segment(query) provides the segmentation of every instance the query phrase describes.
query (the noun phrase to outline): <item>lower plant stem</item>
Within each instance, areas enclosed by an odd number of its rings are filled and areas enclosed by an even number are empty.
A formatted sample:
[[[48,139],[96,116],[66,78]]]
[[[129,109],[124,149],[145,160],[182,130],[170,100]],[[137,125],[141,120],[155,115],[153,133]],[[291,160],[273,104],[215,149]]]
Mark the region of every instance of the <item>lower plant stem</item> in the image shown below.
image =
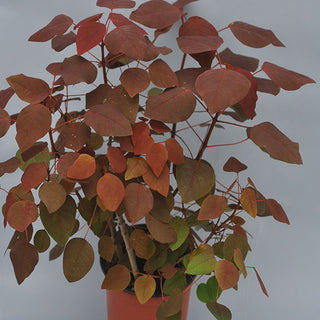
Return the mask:
[[[132,247],[130,242],[128,230],[124,220],[122,216],[122,214],[118,214],[118,219],[120,231],[125,244],[125,247],[128,254],[129,260],[133,274],[134,278],[136,279],[139,272],[136,261],[135,255]]]

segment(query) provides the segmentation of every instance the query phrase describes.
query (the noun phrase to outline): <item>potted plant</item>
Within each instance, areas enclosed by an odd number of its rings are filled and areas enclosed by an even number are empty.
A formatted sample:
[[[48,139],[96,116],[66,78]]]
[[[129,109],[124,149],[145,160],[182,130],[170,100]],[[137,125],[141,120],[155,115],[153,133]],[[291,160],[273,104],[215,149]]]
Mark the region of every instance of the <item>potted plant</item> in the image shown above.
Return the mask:
[[[11,174],[21,168],[21,183],[7,190],[1,189],[8,194],[3,209],[4,225],[16,230],[8,247],[17,282],[22,283],[33,271],[38,262],[39,254],[49,249],[51,241],[56,244],[50,249],[50,258],[54,259],[63,254],[63,271],[68,282],[78,281],[90,271],[94,260],[94,249],[87,239],[88,231],[93,232],[99,238],[98,251],[106,275],[101,287],[108,292],[108,320],[124,319],[136,313],[139,319],[185,319],[191,285],[200,282],[203,275],[210,275],[204,283],[197,284],[197,296],[217,319],[231,319],[231,311],[218,300],[223,291],[237,287],[239,278],[248,275],[245,260],[250,247],[245,226],[246,219],[271,216],[279,222],[290,224],[286,213],[276,200],[265,198],[251,179],[243,183],[241,172],[247,169],[246,165],[234,157],[229,158],[222,169],[235,177],[231,183],[225,185],[205,154],[206,149],[217,147],[209,140],[221,126],[237,126],[245,131],[248,139],[274,159],[294,164],[302,164],[298,146],[270,122],[252,124],[258,97],[257,91],[277,95],[280,89],[295,90],[308,83],[314,83],[312,79],[269,62],[263,62],[260,67],[258,59],[234,53],[225,46],[221,31],[229,29],[238,40],[249,47],[284,46],[272,31],[237,21],[220,30],[201,17],[187,16],[186,5],[197,0],[178,0],[173,5],[163,0],[147,1],[135,9],[135,2],[130,0],[97,0],[102,12],[78,22],[63,14],[59,15],[28,39],[35,42],[51,41],[52,49],[59,51],[74,45],[75,53],[59,62],[50,63],[46,69],[53,76],[50,85],[39,78],[19,74],[6,78],[10,87],[0,92],[0,137],[4,137],[11,126],[16,128],[17,155],[0,164],[0,175]],[[163,33],[173,32],[173,25],[178,26],[177,49],[156,45]],[[7,104],[14,93],[23,101],[19,114],[11,114]],[[170,66],[171,52],[181,53],[181,65]],[[256,274],[263,292],[268,294],[256,268],[250,267]],[[33,231],[33,222],[41,220],[42,228]],[[127,16],[120,13],[124,9],[133,9]],[[199,142],[189,143],[191,133]],[[255,75],[262,72],[266,73],[265,79]],[[122,308],[123,303],[136,309]]]

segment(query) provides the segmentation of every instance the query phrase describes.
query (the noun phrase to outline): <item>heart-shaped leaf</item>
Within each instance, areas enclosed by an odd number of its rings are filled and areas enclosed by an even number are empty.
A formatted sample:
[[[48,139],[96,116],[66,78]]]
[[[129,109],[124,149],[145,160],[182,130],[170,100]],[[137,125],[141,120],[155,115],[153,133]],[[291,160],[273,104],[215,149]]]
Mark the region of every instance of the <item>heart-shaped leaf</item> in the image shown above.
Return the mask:
[[[201,74],[197,79],[195,84],[195,88],[207,105],[208,109],[211,114],[221,111],[223,111],[227,108],[237,103],[241,100],[248,94],[251,84],[249,80],[244,76],[238,72],[226,69],[211,69]]]
[[[198,220],[206,220],[219,218],[226,210],[227,208],[227,201],[225,197],[216,195],[208,195],[204,200],[201,205],[200,211],[198,216]]]
[[[130,16],[130,19],[142,24],[150,28],[163,29],[172,25],[180,19],[181,15],[179,8],[176,7],[163,0],[152,0],[144,3],[139,6],[137,10],[133,11]]]
[[[47,133],[48,133],[51,127],[51,114],[49,110],[44,106],[40,104],[26,106],[26,107],[21,110],[17,119],[16,123],[16,127],[17,131],[16,140],[22,153],[31,147],[39,139],[43,137]]]
[[[46,167],[41,163],[32,163],[27,166],[27,167],[21,178],[22,185],[25,191],[29,191],[33,188],[35,188],[39,186],[45,179],[46,178],[48,173]]]
[[[83,54],[93,48],[100,43],[103,39],[105,35],[106,31],[106,27],[104,24],[97,22],[93,21],[89,21],[81,25],[80,26],[78,30],[76,39],[77,53],[79,56]]]
[[[125,175],[125,180],[129,180],[143,175],[148,171],[149,171],[149,168],[147,164],[145,159],[140,157],[133,157],[127,159],[127,169]]]
[[[280,47],[284,47],[284,45],[274,34],[271,30],[264,29],[247,23],[237,21],[230,24],[229,23],[229,27],[232,32],[237,39],[244,44],[251,47],[257,48],[261,48],[266,46],[270,44]]]
[[[67,173],[67,177],[73,180],[83,180],[87,179],[93,175],[95,173],[96,169],[96,163],[95,158],[87,154],[80,154],[79,156],[72,165],[68,168]]]
[[[239,272],[235,265],[230,261],[226,260],[220,260],[216,262],[214,270],[215,274],[216,277],[220,287],[222,290],[226,290],[233,287],[238,283],[239,277]]]
[[[137,94],[147,89],[150,83],[150,80],[148,72],[143,69],[139,68],[128,68],[122,73],[120,77],[120,81],[123,86],[128,93],[131,98],[135,96]]]
[[[130,270],[123,265],[119,264],[117,264],[109,269],[102,284],[101,289],[104,289],[118,291],[122,291],[129,285],[131,278]]]
[[[170,183],[169,167],[166,165],[164,165],[163,169],[158,178],[149,167],[147,171],[143,174],[143,178],[146,184],[153,190],[157,191],[162,195],[165,197],[168,195]]]
[[[217,262],[214,255],[214,252],[211,246],[207,244],[201,244],[197,249],[193,250],[190,256],[188,264],[186,269],[186,273],[196,275],[208,274],[212,272],[215,268],[215,266]]]
[[[184,162],[184,158],[183,149],[177,141],[177,140],[173,138],[169,138],[169,139],[165,141],[165,145],[167,149],[168,153],[168,160],[177,165],[180,164],[181,164]]]
[[[299,146],[297,142],[293,142],[270,122],[264,122],[252,127],[247,129],[247,134],[249,139],[250,139],[264,151],[268,153],[272,158],[283,161],[289,163],[302,164],[302,160],[299,151]]]
[[[116,176],[110,173],[106,173],[103,177],[100,178],[97,184],[97,192],[105,208],[110,211],[116,211],[123,199],[125,194],[125,189],[123,184],[121,180]]]
[[[285,90],[296,90],[300,88],[302,86],[309,83],[314,83],[316,82],[312,79],[306,76],[292,71],[276,65],[269,62],[264,62],[262,66],[262,69],[274,83],[280,87]]]
[[[47,83],[40,79],[26,76],[23,74],[20,74],[11,76],[6,79],[10,86],[18,96],[22,100],[27,102],[31,104],[35,104],[39,103],[45,99],[50,93],[50,88]]]
[[[63,247],[67,242],[73,231],[76,219],[76,212],[77,208],[75,202],[71,196],[67,196],[66,200],[62,206],[54,213],[50,213],[44,203],[41,201],[39,206],[40,212],[40,216],[42,223],[46,230],[49,234],[59,245]]]
[[[45,42],[51,39],[55,36],[57,35],[61,35],[67,31],[74,21],[69,17],[63,14],[59,14],[51,20],[49,24],[32,35],[28,40],[28,41],[41,42]]]
[[[203,160],[198,160],[192,159],[185,157],[184,163],[177,165],[176,170],[176,178],[179,192],[181,196],[184,203],[199,199],[207,194],[211,190],[214,185],[215,181],[215,175],[213,170],[210,164]]]
[[[167,88],[174,87],[179,85],[178,79],[176,75],[173,71],[168,64],[161,59],[156,59],[158,60],[153,61],[149,67],[149,73],[151,81],[157,86],[161,88]]]
[[[132,129],[130,123],[126,118],[121,112],[117,106],[112,104],[103,104],[92,107],[86,112],[85,117],[85,121],[87,125],[91,127],[99,134],[103,136],[130,136],[132,133]]]
[[[107,157],[112,168],[116,173],[120,173],[126,170],[127,166],[126,161],[127,163],[127,160],[120,149],[115,147],[110,146],[108,149],[107,153]]]
[[[64,251],[63,260],[63,271],[66,278],[69,282],[74,282],[79,280],[83,278],[90,270],[93,264],[94,260],[94,252],[92,247],[85,239],[79,238],[72,238],[67,244]]]
[[[13,265],[14,270],[16,278],[18,284],[21,284],[33,271],[38,262],[39,258],[37,249],[32,244],[19,241],[15,245],[10,252],[10,258]]]
[[[19,200],[21,201],[14,202],[10,207],[7,214],[7,220],[10,226],[14,229],[20,232],[22,232],[26,230],[29,225],[33,222],[37,220],[38,216],[38,208],[34,201],[30,200]]]
[[[180,87],[170,89],[159,95],[155,96],[150,96],[147,100],[146,106],[145,115],[151,119],[169,123],[175,123],[186,120],[190,117],[194,110],[196,105],[196,99],[190,89]]]
[[[134,286],[134,290],[140,304],[143,304],[147,302],[153,295],[155,291],[156,287],[156,283],[153,277],[149,275],[142,275],[135,280]]]
[[[153,143],[155,144],[151,145],[146,154],[146,160],[148,164],[151,168],[154,174],[158,177],[159,177],[168,159],[168,152],[166,148],[166,147],[159,143]]]
[[[245,188],[241,193],[240,201],[242,208],[254,218],[257,216],[257,206],[256,195],[254,190],[250,188]]]
[[[175,243],[177,240],[177,235],[174,229],[170,224],[161,222],[149,214],[149,215],[146,216],[146,224],[148,229],[150,233],[155,239],[161,243]]]
[[[225,306],[216,302],[217,301],[208,301],[206,305],[210,312],[214,315],[217,320],[230,320],[232,319],[232,315],[230,310]]]
[[[143,185],[139,183],[130,183],[125,187],[124,204],[126,209],[125,213],[128,221],[134,224],[141,220],[143,218],[150,212],[153,207],[154,199],[150,189]]]

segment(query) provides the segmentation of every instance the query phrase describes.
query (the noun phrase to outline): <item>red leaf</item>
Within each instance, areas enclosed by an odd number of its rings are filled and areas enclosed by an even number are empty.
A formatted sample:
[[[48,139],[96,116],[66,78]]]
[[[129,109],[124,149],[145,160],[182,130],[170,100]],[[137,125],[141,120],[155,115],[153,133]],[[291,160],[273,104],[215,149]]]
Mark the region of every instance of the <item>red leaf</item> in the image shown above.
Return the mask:
[[[107,210],[112,211],[116,211],[118,208],[124,197],[125,191],[124,185],[118,177],[110,173],[106,173],[103,177],[100,178],[97,184],[97,191],[98,195],[101,200],[103,205]]]
[[[113,170],[117,173],[121,173],[126,170],[127,165],[126,164],[126,157],[125,157],[120,149],[115,147],[110,146],[108,149],[107,156],[108,159]]]
[[[149,188],[139,183],[131,183],[126,186],[124,200],[124,205],[126,209],[125,213],[127,218],[130,223],[135,224],[143,218],[150,212],[153,207],[154,201],[152,193]]]
[[[251,47],[257,48],[261,48],[271,44],[275,46],[284,47],[284,46],[274,34],[271,30],[269,30],[258,27],[242,22],[234,22],[228,25],[232,32],[237,39],[244,44]]]
[[[224,171],[229,172],[234,172],[238,173],[242,171],[247,169],[248,168],[246,165],[242,163],[237,159],[233,157],[230,157],[225,164],[223,168]]]
[[[123,53],[135,59],[142,60],[144,57],[147,48],[147,44],[146,40],[144,36],[136,26],[132,25],[125,25],[118,27],[110,32],[105,36],[104,40],[106,47],[111,54],[116,54]]]
[[[21,153],[32,147],[35,142],[39,139],[43,137],[47,133],[48,133],[51,127],[51,114],[49,110],[44,106],[40,104],[30,105],[22,109],[18,116],[16,123],[16,127],[17,131],[16,140],[19,146]]]
[[[198,220],[206,220],[219,218],[225,211],[227,207],[227,201],[225,197],[216,195],[208,195],[204,200],[201,205],[200,211],[198,216]]]
[[[168,160],[177,165],[182,163],[184,162],[184,158],[183,149],[177,141],[177,140],[173,138],[171,138],[167,140],[166,139],[165,143],[168,153]]]
[[[272,199],[268,199],[265,201],[267,206],[275,220],[276,220],[283,223],[290,224],[289,220],[285,212],[282,207],[276,200]]]
[[[203,73],[203,72],[207,70],[203,68],[185,68],[187,69],[180,70],[176,72],[179,82],[180,86],[186,88],[190,89],[193,92],[197,94],[195,87],[195,84],[197,79],[199,75]]]
[[[137,155],[143,154],[147,153],[148,149],[154,144],[154,140],[153,139],[149,134],[150,130],[148,125],[144,122],[138,122],[140,123],[135,123],[132,128],[133,132],[132,137],[131,137],[134,147],[134,154]]]
[[[245,97],[248,93],[251,86],[250,81],[246,77],[239,73],[235,71],[224,69],[213,69],[207,71],[203,73],[197,78],[195,86],[197,91],[205,102],[211,114],[221,111],[223,111],[227,108],[237,103]]]
[[[89,22],[95,22],[99,20],[100,20],[100,19],[103,15],[103,13],[98,13],[100,14],[96,14],[88,17],[80,21],[74,28],[75,29],[88,23]]]
[[[21,157],[24,162],[26,162],[44,150],[48,145],[47,141],[42,143],[40,142],[31,147],[25,151],[21,153]]]
[[[280,87],[273,82],[272,80],[261,78],[255,77],[257,82],[258,88],[257,90],[261,92],[268,93],[276,96],[280,91]]]
[[[69,28],[72,25],[73,21],[71,18],[63,14],[60,14],[53,18],[48,25],[47,25],[43,28],[32,35],[28,40],[29,41],[39,42],[43,42],[47,41],[51,39],[55,36],[64,34]]]
[[[162,122],[155,120],[150,120],[149,122],[151,129],[158,133],[162,133],[171,132],[171,129],[166,125]]]
[[[13,203],[10,207],[7,214],[7,220],[10,226],[14,229],[20,232],[24,232],[31,223],[37,220],[38,216],[38,208],[34,201],[30,200],[21,200]]]
[[[57,62],[59,63],[52,63],[47,66],[46,70],[50,73],[55,76],[63,74],[62,73],[62,62]]]
[[[265,286],[255,267],[253,268],[254,270],[256,275],[261,288],[264,294],[268,297],[269,297]]]
[[[100,43],[103,39],[105,35],[106,31],[106,27],[103,23],[95,22],[91,21],[84,24],[79,27],[77,34],[76,43],[77,49],[77,53],[79,56],[83,54],[93,48]]]
[[[226,260],[220,260],[216,262],[216,263],[214,272],[219,285],[222,290],[226,290],[233,287],[238,283],[239,277],[240,277],[239,272],[235,265],[230,261]]]
[[[110,9],[123,8],[133,8],[135,5],[135,1],[127,0],[97,0],[97,1],[96,5],[102,7],[106,7]]]
[[[57,166],[57,170],[60,177],[65,180],[70,181],[67,176],[67,173],[70,166],[78,159],[79,155],[79,153],[73,152],[67,152],[69,153],[65,153],[62,157],[59,158]]]
[[[296,90],[300,88],[302,86],[309,83],[314,83],[316,82],[312,79],[306,76],[289,70],[279,66],[273,64],[268,62],[264,62],[262,66],[262,70],[266,73],[273,82],[280,87],[285,90]]]
[[[182,52],[189,54],[204,53],[202,52],[214,51],[218,49],[222,44],[223,43],[223,39],[221,37],[217,36],[182,36],[178,38],[177,39],[178,45]]]
[[[0,177],[4,175],[6,173],[12,173],[15,171],[16,171],[20,164],[20,160],[18,158],[14,157],[4,162],[1,162],[0,165]]]
[[[299,151],[299,147],[298,143],[292,141],[285,135],[275,127],[272,123],[268,122],[264,122],[253,127],[247,129],[247,134],[249,138],[265,152],[267,152],[272,158],[283,161],[289,163],[302,164],[302,160]]]
[[[9,129],[11,125],[11,119],[10,115],[5,111],[6,110],[0,109],[0,138],[4,136],[6,136],[5,135]]]
[[[167,197],[169,190],[170,177],[169,174],[169,169],[167,165],[165,165],[159,177],[156,176],[150,168],[146,173],[143,174],[143,178],[146,184],[152,189],[159,192],[159,193],[165,197]]]
[[[71,85],[83,82],[89,84],[95,81],[97,76],[97,69],[94,64],[82,57],[77,55],[67,58],[65,58],[62,64],[62,72],[61,74],[65,85]]]
[[[120,111],[117,105],[110,104],[102,104],[90,108],[86,113],[84,118],[87,125],[91,127],[99,134],[103,136],[130,136],[132,133],[132,131],[130,123]]]
[[[196,105],[196,99],[193,94],[191,90],[179,87],[170,89],[159,95],[155,96],[150,96],[147,101],[146,106],[145,115],[151,119],[169,123],[175,123],[186,120],[190,117],[194,110]]]
[[[156,59],[160,54],[165,55],[167,55],[171,53],[172,51],[173,50],[165,46],[158,47],[153,44],[149,39],[150,38],[146,38],[147,46],[147,48],[144,56],[143,61],[151,61]]]
[[[18,241],[15,245],[10,252],[10,258],[13,265],[14,270],[16,278],[18,284],[21,284],[33,271],[39,259],[38,252],[35,246],[29,243],[25,243],[20,241]]]
[[[168,159],[168,152],[166,148],[166,147],[159,143],[154,143],[148,150],[146,154],[146,160],[148,164],[151,168],[154,174],[158,177],[159,177]]]
[[[83,180],[87,179],[93,175],[95,173],[96,169],[96,163],[94,158],[87,154],[80,154],[79,156],[74,162],[67,170],[67,176],[69,179],[78,180]]]
[[[151,81],[157,86],[163,88],[168,88],[178,86],[179,84],[177,76],[172,70],[167,63],[160,59],[153,61],[151,65],[149,67],[149,73]]]
[[[120,81],[123,86],[128,93],[131,98],[135,96],[137,94],[147,89],[150,83],[150,80],[148,72],[143,69],[139,68],[128,68],[122,73],[120,77]]]
[[[52,39],[51,46],[55,51],[59,52],[66,48],[67,47],[72,44],[76,41],[76,35],[74,32],[70,31],[70,32],[64,35],[57,36]]]
[[[47,83],[40,79],[29,77],[22,74],[11,76],[6,79],[9,84],[21,100],[25,101],[31,104],[35,104],[40,102],[46,98],[50,93],[50,88]]]
[[[180,9],[181,9],[185,6],[192,2],[199,1],[197,0],[178,0],[172,4],[176,6]]]
[[[181,14],[179,8],[176,7],[163,0],[152,0],[144,3],[139,6],[137,10],[133,11],[130,16],[130,19],[142,24],[148,27],[158,29],[163,29],[172,25],[176,22],[181,18]]]
[[[125,25],[131,25],[135,26],[138,30],[140,30],[143,35],[148,35],[148,33],[143,29],[121,14],[117,14],[117,13],[112,12],[109,14],[109,18],[117,28],[118,27]]]
[[[198,16],[194,16],[194,17],[189,18],[186,22],[182,24],[179,30],[179,36],[218,36],[218,33],[216,29],[211,23],[204,19]]]
[[[220,60],[223,64],[227,64],[244,69],[249,70],[247,71],[253,72],[257,70],[259,64],[259,60],[255,58],[241,55],[233,53],[229,48],[227,48],[224,50],[219,54]]]
[[[21,180],[23,188],[26,192],[30,191],[31,189],[36,187],[38,186],[44,181],[47,176],[47,170],[45,166],[41,163],[31,163],[26,167],[25,171],[22,176]]]
[[[0,91],[0,109],[4,109],[10,99],[14,94],[15,93],[13,89],[10,87],[6,89]]]

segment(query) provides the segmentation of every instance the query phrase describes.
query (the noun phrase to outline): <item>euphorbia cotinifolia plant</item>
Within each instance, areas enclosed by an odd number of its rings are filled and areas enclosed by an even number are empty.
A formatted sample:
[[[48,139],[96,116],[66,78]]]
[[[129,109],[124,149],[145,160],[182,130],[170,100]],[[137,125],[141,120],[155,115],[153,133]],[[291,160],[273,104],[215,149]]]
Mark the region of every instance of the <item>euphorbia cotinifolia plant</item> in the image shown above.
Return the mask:
[[[89,230],[99,237],[98,252],[108,266],[102,289],[123,290],[129,286],[142,304],[149,300],[156,290],[174,297],[160,306],[157,316],[160,320],[173,315],[178,320],[182,294],[189,276],[209,275],[208,281],[197,286],[197,296],[218,319],[232,319],[230,310],[218,302],[221,292],[237,286],[240,277],[247,277],[246,257],[249,250],[245,221],[260,216],[272,216],[275,220],[289,224],[286,213],[276,200],[264,197],[251,179],[239,180],[247,166],[232,155],[222,168],[227,173],[216,172],[205,151],[216,146],[209,140],[220,127],[236,126],[246,134],[245,140],[250,140],[272,158],[292,164],[302,164],[298,143],[292,141],[271,122],[254,123],[258,98],[257,91],[277,95],[280,90],[295,90],[308,83],[314,83],[312,79],[269,62],[260,63],[257,59],[235,53],[224,44],[223,35],[230,32],[244,45],[254,48],[269,46],[285,47],[272,31],[237,21],[220,30],[202,17],[187,15],[185,6],[197,0],[179,0],[172,4],[163,0],[147,1],[134,10],[135,2],[130,0],[97,0],[101,12],[78,22],[63,14],[54,17],[52,21],[28,39],[34,42],[51,41],[52,48],[59,52],[71,45],[74,53],[46,67],[48,82],[32,75],[17,74],[6,78],[10,88],[0,91],[0,133],[2,138],[10,130],[16,130],[17,154],[0,164],[0,175],[9,175],[20,169],[22,183],[2,190],[7,193],[3,211],[4,227],[8,225],[15,230],[9,249],[16,278],[19,284],[32,273],[38,261],[38,254],[48,249],[51,241],[50,260],[63,253],[63,271],[68,282],[78,281],[88,273],[94,261],[94,250],[87,240]],[[22,102],[18,113],[12,114],[6,104],[15,93]],[[176,39],[176,46],[171,48],[157,44],[166,33]],[[170,64],[172,55],[181,57],[178,67]],[[232,184],[223,182],[223,175],[234,176]],[[249,267],[256,273],[263,292],[267,292],[255,268]],[[127,15],[125,9],[133,9]]]

